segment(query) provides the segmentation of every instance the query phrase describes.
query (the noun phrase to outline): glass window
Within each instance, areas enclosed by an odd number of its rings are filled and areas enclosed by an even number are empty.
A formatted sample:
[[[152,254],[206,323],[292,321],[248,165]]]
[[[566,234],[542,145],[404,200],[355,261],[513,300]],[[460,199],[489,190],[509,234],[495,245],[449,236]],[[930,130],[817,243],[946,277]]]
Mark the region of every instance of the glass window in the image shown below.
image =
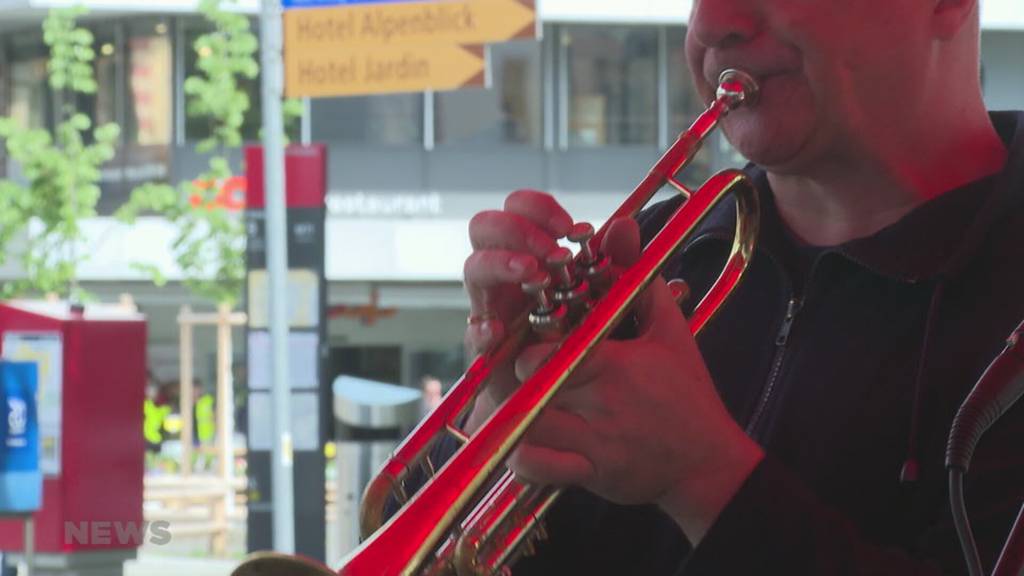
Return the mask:
[[[562,42],[567,52],[569,91],[569,145],[574,146],[589,146],[657,144],[656,120],[657,84],[657,32],[655,28],[635,27],[572,26],[563,31]]]
[[[426,393],[432,381],[436,381],[440,386],[440,391],[447,392],[463,373],[466,366],[466,358],[463,345],[456,345],[446,350],[415,350],[410,353],[409,375],[411,384],[423,388]]]
[[[48,91],[46,87],[46,60],[40,58],[13,62],[11,66],[12,87],[11,102],[11,116],[19,125],[29,128],[44,128],[47,124],[47,111]]]
[[[312,139],[316,141],[337,142],[372,145],[422,145],[423,103],[423,94],[382,95],[315,99],[311,101]]]
[[[4,43],[0,41],[0,80],[0,112],[0,117],[9,117],[10,113],[10,71],[6,47]],[[6,146],[0,142],[0,179],[7,178],[7,163]]]
[[[705,107],[693,83],[686,59],[684,46],[685,42],[686,29],[682,27],[672,27],[667,30],[668,81],[669,99],[670,137],[674,138],[678,133],[688,128]]]
[[[541,42],[522,41],[490,45],[490,68],[493,85],[488,89],[468,89],[437,94],[435,98],[435,137],[438,144],[524,144],[539,147],[542,135]]]
[[[97,91],[95,95],[95,102],[92,117],[96,126],[118,122],[117,113],[118,108],[117,101],[117,81],[115,55],[104,55],[97,57],[95,64],[95,76],[97,84]],[[100,48],[107,49],[114,44],[104,43]]]
[[[173,120],[172,104],[173,90],[172,48],[167,23],[162,20],[144,20],[132,22],[128,28],[126,38],[126,69],[128,94],[125,118],[125,136],[126,142],[143,146],[158,145],[169,145],[171,141]]]
[[[96,125],[114,121],[121,126],[121,140],[114,157],[102,168],[100,182],[101,194],[96,210],[101,215],[109,214],[126,201],[134,188],[148,182],[167,181],[170,170],[170,150],[173,122],[173,79],[171,35],[166,22],[159,18],[135,18],[122,20],[113,25],[99,25],[93,28],[96,41],[95,71],[98,88],[96,94],[79,96],[80,107],[91,115]]]
[[[4,79],[0,81],[0,116],[9,116],[9,96],[10,83],[8,80],[10,77],[10,71],[6,47],[3,42],[0,42],[0,78]]]
[[[674,141],[678,134],[689,127],[705,107],[693,83],[685,54],[685,43],[686,29],[682,27],[673,27],[666,29],[667,54],[668,110],[669,142]],[[683,181],[693,187],[700,186],[712,173],[712,158],[715,154],[715,148],[720,146],[720,132],[716,132],[710,141],[694,159],[687,169],[682,173]]]
[[[119,47],[112,27],[106,27],[99,30],[94,30],[96,55],[94,62],[94,73],[97,86],[96,94],[79,96],[83,111],[89,114],[95,126],[118,121],[117,112],[118,108],[117,63]]]
[[[32,128],[49,128],[52,124],[52,97],[47,82],[47,64],[46,48],[40,34],[27,34],[14,37],[9,46],[11,84],[10,85],[10,116],[23,127]]]
[[[330,382],[340,375],[350,375],[386,383],[399,384],[401,380],[402,350],[400,346],[394,345],[379,345],[375,346],[350,346],[332,347],[329,354],[328,365],[328,370],[331,375]]]

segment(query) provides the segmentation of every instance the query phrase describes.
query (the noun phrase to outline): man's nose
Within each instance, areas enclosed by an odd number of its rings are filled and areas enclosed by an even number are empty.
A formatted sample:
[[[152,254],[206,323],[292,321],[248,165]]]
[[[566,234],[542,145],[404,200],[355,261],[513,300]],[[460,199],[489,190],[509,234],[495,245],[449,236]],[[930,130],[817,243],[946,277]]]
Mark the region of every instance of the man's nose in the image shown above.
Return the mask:
[[[752,0],[694,0],[689,25],[689,33],[701,45],[708,48],[728,48],[748,42],[757,34],[761,19]]]

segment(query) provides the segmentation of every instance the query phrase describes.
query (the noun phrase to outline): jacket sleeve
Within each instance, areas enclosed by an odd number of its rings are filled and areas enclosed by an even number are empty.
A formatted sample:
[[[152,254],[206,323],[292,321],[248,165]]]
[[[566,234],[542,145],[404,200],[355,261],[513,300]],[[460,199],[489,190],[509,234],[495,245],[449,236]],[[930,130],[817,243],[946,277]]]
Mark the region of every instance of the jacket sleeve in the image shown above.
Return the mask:
[[[948,506],[935,514],[942,519],[919,535],[911,535],[910,546],[880,545],[867,539],[858,528],[833,508],[821,502],[798,477],[772,456],[767,456],[751,475],[686,561],[679,576],[750,574],[917,575],[966,574],[966,567],[950,520]],[[968,493],[968,505],[975,534],[986,570],[991,570],[1024,496],[1024,480],[1018,458],[1014,487],[1004,480],[1002,489],[983,494],[973,490]]]

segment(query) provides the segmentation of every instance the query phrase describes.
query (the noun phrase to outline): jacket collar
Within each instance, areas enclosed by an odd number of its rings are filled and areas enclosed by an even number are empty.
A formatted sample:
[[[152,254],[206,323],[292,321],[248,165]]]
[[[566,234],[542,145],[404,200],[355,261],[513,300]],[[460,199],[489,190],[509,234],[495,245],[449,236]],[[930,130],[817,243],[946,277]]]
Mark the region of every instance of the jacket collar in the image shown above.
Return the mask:
[[[1006,167],[1001,173],[984,178],[943,194],[917,208],[895,223],[870,236],[825,249],[817,258],[830,254],[837,254],[879,275],[911,283],[953,274],[968,261],[999,217],[1024,200],[1024,112],[996,112],[991,114],[994,126],[1008,144],[1009,152]],[[758,190],[761,201],[761,218],[760,249],[779,257],[792,240],[777,212],[765,170],[750,164],[745,169]],[[734,202],[720,203],[709,215],[699,230],[694,245],[705,237],[731,239],[735,218]]]

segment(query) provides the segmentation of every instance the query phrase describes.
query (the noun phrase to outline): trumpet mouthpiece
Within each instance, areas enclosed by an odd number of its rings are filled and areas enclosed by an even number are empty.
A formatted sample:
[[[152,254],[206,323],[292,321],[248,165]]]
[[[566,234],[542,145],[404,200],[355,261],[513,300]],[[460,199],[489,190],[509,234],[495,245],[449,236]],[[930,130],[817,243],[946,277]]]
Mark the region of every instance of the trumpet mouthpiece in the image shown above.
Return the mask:
[[[740,70],[734,69],[726,69],[719,75],[719,86],[716,93],[717,99],[724,100],[729,109],[734,109],[742,105],[751,106],[756,105],[759,95],[759,87],[755,79],[750,75]]]

